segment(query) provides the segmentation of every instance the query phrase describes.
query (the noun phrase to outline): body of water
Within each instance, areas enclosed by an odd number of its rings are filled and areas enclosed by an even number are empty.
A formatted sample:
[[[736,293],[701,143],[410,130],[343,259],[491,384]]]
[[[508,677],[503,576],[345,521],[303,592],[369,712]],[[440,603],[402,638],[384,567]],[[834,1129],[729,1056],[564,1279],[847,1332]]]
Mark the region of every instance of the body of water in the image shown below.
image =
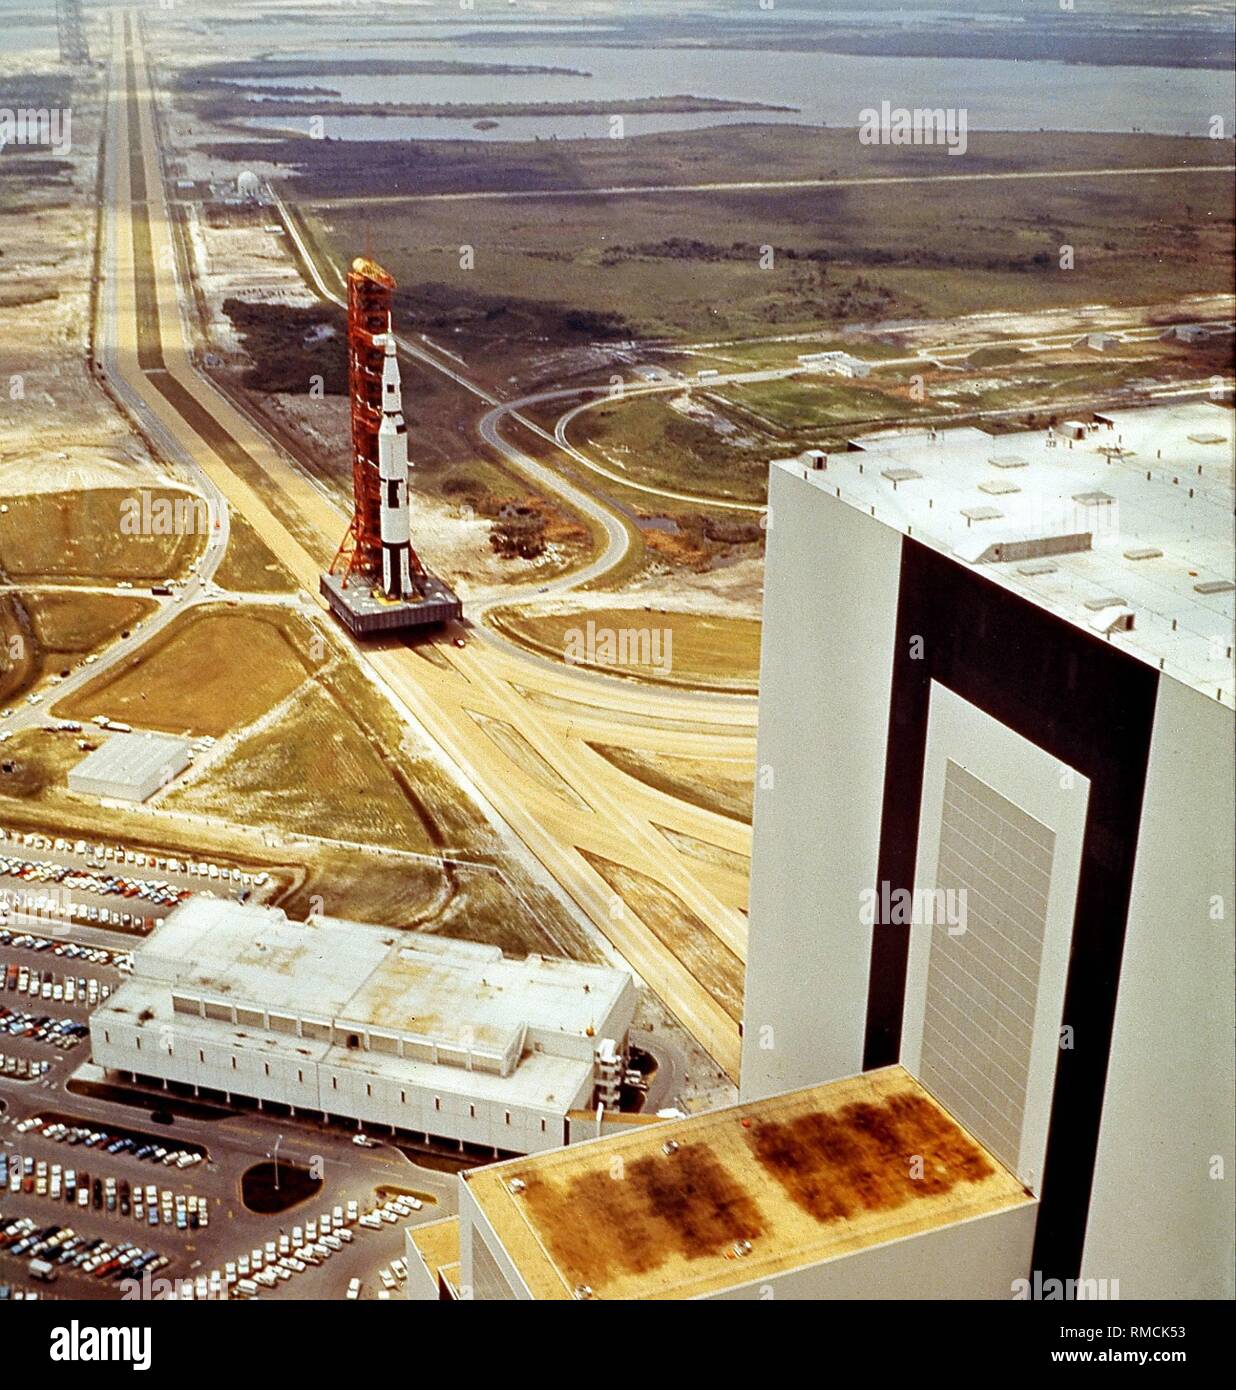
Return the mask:
[[[319,77],[264,81],[262,85],[329,86],[347,101],[457,103],[607,101],[682,94],[794,106],[799,112],[708,112],[624,117],[627,135],[757,120],[848,127],[858,126],[861,111],[887,100],[897,107],[965,108],[970,129],[1106,131],[1204,135],[1216,113],[1231,134],[1236,100],[1236,79],[1231,72],[1143,67],[1097,67],[1048,62],[944,58],[904,58],[719,49],[635,49],[559,46],[539,42],[516,46],[439,43],[346,48],[341,54],[349,59],[397,58],[572,67],[592,75]],[[471,119],[329,116],[330,98],[321,99],[327,136],[346,139],[569,139],[609,135],[609,120],[604,116],[503,117],[496,129],[477,132]],[[268,117],[264,124],[308,130],[308,119]],[[322,59],[321,51],[286,55]]]

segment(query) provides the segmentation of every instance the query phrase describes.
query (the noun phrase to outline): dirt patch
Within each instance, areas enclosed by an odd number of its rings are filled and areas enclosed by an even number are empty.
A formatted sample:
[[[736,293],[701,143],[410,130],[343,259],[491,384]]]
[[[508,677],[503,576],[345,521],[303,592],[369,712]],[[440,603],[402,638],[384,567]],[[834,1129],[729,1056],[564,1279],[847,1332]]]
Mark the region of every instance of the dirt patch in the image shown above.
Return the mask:
[[[752,821],[754,793],[754,762],[732,763],[642,752],[617,746],[590,743],[589,746],[627,774],[675,798],[748,824]]]
[[[619,897],[625,901],[658,938],[686,967],[700,984],[711,993],[718,1004],[735,1020],[741,1020],[745,972],[743,964],[674,893],[645,874],[581,849],[581,854]]]

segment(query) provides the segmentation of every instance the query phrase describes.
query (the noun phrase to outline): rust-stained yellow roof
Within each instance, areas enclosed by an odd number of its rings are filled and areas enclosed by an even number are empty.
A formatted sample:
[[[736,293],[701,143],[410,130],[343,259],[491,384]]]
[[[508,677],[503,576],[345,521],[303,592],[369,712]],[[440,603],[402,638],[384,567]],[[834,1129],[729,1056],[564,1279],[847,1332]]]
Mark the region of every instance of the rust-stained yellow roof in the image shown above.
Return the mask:
[[[468,1172],[467,1185],[535,1299],[572,1298],[587,1290],[597,1298],[690,1298],[1033,1200],[1013,1175],[957,1124],[905,1070],[893,1067],[806,1090],[657,1125]]]
[[[436,1278],[445,1267],[457,1265],[460,1260],[459,1218],[455,1216],[409,1228],[409,1237],[432,1275]]]

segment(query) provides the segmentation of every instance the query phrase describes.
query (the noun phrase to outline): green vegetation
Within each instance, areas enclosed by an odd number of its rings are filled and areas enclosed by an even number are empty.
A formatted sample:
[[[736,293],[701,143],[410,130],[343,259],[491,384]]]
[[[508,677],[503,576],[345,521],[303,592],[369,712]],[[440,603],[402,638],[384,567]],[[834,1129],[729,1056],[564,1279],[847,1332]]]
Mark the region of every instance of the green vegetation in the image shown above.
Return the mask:
[[[78,748],[76,735],[59,733],[49,734],[37,729],[28,729],[18,733],[0,748],[0,795],[22,801],[41,801],[55,788],[64,786],[68,770],[84,755]]]
[[[168,488],[137,489],[90,488],[81,491],[21,494],[7,498],[0,519],[0,573],[13,580],[158,581],[182,571],[199,548],[201,537],[191,531],[170,535],[154,534],[153,529],[125,524],[135,500],[147,494],[151,513],[196,495]]]
[[[223,305],[254,364],[244,375],[243,384],[254,391],[306,393],[316,377],[320,379],[322,394],[347,395],[346,312],[328,302],[314,307],[298,307],[266,302],[257,303],[228,298]]]
[[[155,610],[155,603],[148,599],[96,593],[48,593],[26,593],[21,601],[30,617],[34,635],[39,648],[50,660],[59,655],[74,657],[91,652],[128,629]]]
[[[761,623],[757,620],[660,609],[600,608],[550,613],[509,607],[492,611],[488,621],[506,636],[558,661],[573,659],[576,665],[654,683],[753,691],[758,683]],[[620,644],[617,634],[629,634]]]
[[[1049,140],[1031,139],[1019,132],[970,131],[965,161],[950,158],[942,148],[860,145],[854,130],[746,123],[727,125],[721,140],[716,129],[668,132],[620,140],[513,142],[365,141],[363,160],[357,158],[355,142],[265,139],[204,146],[207,154],[236,161],[272,161],[289,170],[289,196],[296,201],[361,197],[376,202],[393,197],[442,193],[590,188],[783,179],[787,180],[959,174],[958,163],[974,174],[1036,171],[1230,164],[1230,142],[1200,138],[1053,131]],[[699,236],[699,221],[677,234],[689,238]],[[749,224],[727,239],[750,239]],[[717,227],[708,221],[709,239],[722,240]],[[606,201],[602,210],[619,211],[616,201]],[[905,215],[912,215],[913,198],[906,198]]]
[[[114,670],[109,670],[55,707],[58,716],[86,721],[101,713],[141,727],[191,735],[219,736],[253,721],[291,693],[310,673],[310,631],[301,620],[277,613],[254,616],[207,608],[190,612]]]
[[[245,122],[261,117],[350,116],[474,119],[537,116],[600,116],[752,111],[790,111],[796,108],[688,95],[606,100],[459,103],[321,101],[283,95],[287,89],[278,89],[282,95],[274,99],[244,99],[232,89],[229,94],[197,104],[198,118],[230,127],[244,126]]]
[[[239,511],[232,509],[229,516],[229,542],[224,556],[215,573],[215,581],[223,588],[238,592],[279,593],[295,592],[298,586],[290,573],[284,568],[250,524]]]
[[[338,838],[427,851],[436,848],[414,803],[352,719],[325,690],[314,682],[295,693],[274,720],[243,738],[201,778],[182,782],[167,797],[168,806],[227,818],[242,806],[247,823],[271,825],[292,833],[323,834],[322,806],[331,805],[329,834]]]
[[[319,239],[339,262],[367,237],[383,248],[383,261],[400,282],[402,307],[421,327],[459,329],[479,341],[544,339],[567,345],[583,335],[662,338],[671,342],[821,330],[847,323],[1102,303],[1125,305],[1165,302],[1204,286],[1231,282],[1231,176],[1195,175],[1001,182],[946,182],[554,199],[551,215],[534,217],[520,200],[416,202],[414,217],[400,204],[330,205],[327,226],[310,215]],[[1178,141],[1173,157],[1206,160],[1213,142]],[[571,166],[577,182],[587,182],[594,155],[585,150]],[[1081,247],[1072,270],[1059,269],[1060,246]],[[464,242],[476,248],[475,265],[462,270],[458,247]],[[758,225],[772,261],[750,243],[750,226]],[[994,162],[978,153],[965,172],[979,172]],[[916,164],[917,175],[934,172],[931,156]],[[696,236],[703,218],[710,229],[706,243]],[[786,170],[772,166],[760,173],[778,179]]]
[[[156,606],[150,600],[95,593],[14,593],[0,595],[0,703],[14,701],[46,674],[65,672],[88,653],[129,629]]]

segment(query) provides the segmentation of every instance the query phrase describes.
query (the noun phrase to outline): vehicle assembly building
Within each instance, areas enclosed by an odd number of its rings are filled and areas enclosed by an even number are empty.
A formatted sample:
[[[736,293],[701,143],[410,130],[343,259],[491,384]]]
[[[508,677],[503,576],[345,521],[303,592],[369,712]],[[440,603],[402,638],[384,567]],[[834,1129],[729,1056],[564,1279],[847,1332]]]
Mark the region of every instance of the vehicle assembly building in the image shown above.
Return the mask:
[[[1231,1164],[1234,863],[1232,413],[1200,402],[1096,415],[1072,438],[1050,429],[999,438],[971,429],[869,435],[835,456],[816,451],[772,464],[757,763],[778,773],[756,804],[740,1104],[460,1173],[458,1218],[407,1236],[410,1299],[843,1298],[1231,1298]]]
[[[91,1017],[92,1052],[97,1065],[146,1084],[177,1085],[389,1130],[517,1154],[558,1147],[568,1141],[568,1112],[601,1103],[625,1064],[636,991],[627,972],[559,959],[506,959],[499,948],[319,916],[293,922],[281,910],[197,896],[180,905],[136,955],[132,975]]]
[[[408,488],[409,458],[392,313],[393,278],[371,260],[356,258],[348,275],[348,342],[354,508],[349,528],[329,571],[321,577],[321,591],[335,615],[356,635],[431,627],[461,616],[463,606],[451,589],[423,566],[411,542]]]
[[[1118,1280],[1121,1298],[1231,1297],[1231,1191],[1207,1168],[1213,1154],[1231,1167],[1234,894],[1232,412],[1201,401],[1094,415],[1076,439],[1048,430],[992,437],[974,429],[867,436],[849,450],[773,463],[757,764],[777,768],[776,795],[756,793],[742,1080],[744,1101],[888,1065],[901,1065],[1039,1200],[1031,1268],[1047,1278]]]

